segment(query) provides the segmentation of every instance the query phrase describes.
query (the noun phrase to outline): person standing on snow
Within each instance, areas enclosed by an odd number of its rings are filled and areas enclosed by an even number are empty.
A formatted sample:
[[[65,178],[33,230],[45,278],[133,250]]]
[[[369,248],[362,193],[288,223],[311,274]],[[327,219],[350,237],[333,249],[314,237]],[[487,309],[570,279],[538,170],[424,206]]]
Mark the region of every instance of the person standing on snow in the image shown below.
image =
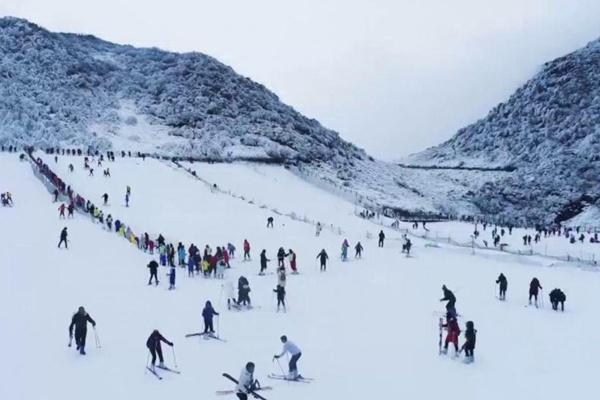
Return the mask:
[[[378,235],[379,240],[378,243],[378,247],[383,247],[384,245],[385,234],[384,233],[381,229]]]
[[[539,289],[543,289],[539,281],[535,276],[530,283],[529,294],[529,305],[531,305],[531,302],[532,296],[535,300],[535,306],[537,309],[538,305],[538,293]]]
[[[344,240],[341,246],[341,257],[342,261],[347,261],[349,244],[346,238]]]
[[[247,239],[244,239],[243,245],[244,255],[244,261],[249,260],[251,259],[250,254],[250,244]]]
[[[290,267],[292,271],[292,274],[298,274],[297,267],[296,253],[291,249],[290,250],[289,248],[288,255],[290,259]]]
[[[455,306],[456,302],[456,298],[452,291],[448,289],[444,284],[442,288],[444,296],[440,301],[447,301],[445,308],[446,306],[447,316],[451,316],[456,317],[456,314],[457,315]]]
[[[316,258],[319,259],[320,259],[320,271],[322,272],[326,271],[326,265],[328,258],[328,256],[324,248],[319,253]]]
[[[249,308],[251,305],[251,301],[249,295],[251,289],[250,289],[248,280],[244,276],[240,276],[238,280],[238,297],[237,306],[247,305]]]
[[[278,284],[276,288],[273,290],[276,294],[277,298],[277,312],[281,311],[280,310],[280,306],[284,307],[283,308],[283,312],[286,313],[285,296],[286,294],[285,287]]]
[[[501,300],[505,300],[506,298],[507,284],[508,286],[507,279],[502,272],[497,279],[495,284],[499,284],[499,299]]]
[[[175,289],[176,274],[176,270],[175,265],[172,264],[170,267],[169,278],[169,286],[168,290],[172,290]]]
[[[260,270],[259,275],[264,275],[265,272],[267,268],[267,263],[271,260],[267,258],[265,249],[263,249],[260,254]]]
[[[287,255],[283,247],[280,247],[277,254],[278,263],[278,267],[283,267],[285,266],[284,262],[285,258]]]
[[[267,223],[267,228],[273,228],[273,225],[274,219],[271,215],[269,218],[268,216]]]
[[[322,226],[320,222],[317,222],[316,226],[316,230],[315,234],[318,238],[319,237],[322,230]]]
[[[206,301],[205,306],[202,312],[202,316],[204,321],[204,332],[205,334],[210,333],[214,333],[213,322],[213,317],[219,315],[219,313],[214,310],[210,301]]]
[[[81,355],[85,355],[85,347],[87,332],[87,323],[90,322],[95,329],[96,322],[88,315],[83,306],[80,306],[77,312],[73,315],[71,323],[69,327],[69,335],[71,339],[73,336],[73,328],[75,328],[75,336],[76,348],[80,353]]]
[[[236,248],[232,243],[228,243],[227,246],[228,251],[230,256],[232,259],[235,258],[235,252]]]
[[[180,267],[184,267],[186,263],[185,262],[185,258],[186,252],[185,248],[181,242],[180,241],[177,248],[178,260],[178,264]]]
[[[255,364],[252,362],[248,362],[242,370],[236,387],[238,400],[248,400],[248,394],[254,391],[259,388],[258,381],[253,379],[253,374],[255,370]]]
[[[463,345],[461,349],[465,351],[465,358],[464,363],[470,363],[474,362],[474,352],[476,341],[476,335],[477,331],[474,327],[473,321],[468,321],[466,324],[465,338],[466,342]]]
[[[159,267],[158,263],[154,260],[151,260],[147,266],[150,270],[150,278],[147,285],[151,285],[152,279],[153,277],[155,280],[155,285],[158,285],[159,281],[157,276],[157,272]]]
[[[60,240],[58,244],[58,248],[60,248],[62,243],[66,244],[65,245],[65,248],[68,249],[68,236],[67,227],[64,227],[61,232],[60,236]]]
[[[63,202],[58,208],[59,214],[59,218],[64,219],[65,217],[65,212],[66,206]]]
[[[297,367],[297,363],[302,354],[300,348],[293,342],[288,340],[287,336],[283,335],[280,339],[283,344],[283,348],[281,353],[274,355],[274,359],[278,359],[284,355],[289,352],[291,356],[289,363],[289,374],[287,378],[293,380],[301,379],[302,377],[298,372]]]
[[[355,246],[355,258],[362,258],[362,255],[363,247],[359,240]]]
[[[234,285],[232,281],[231,280],[227,280],[222,286],[223,290],[224,289],[227,300],[227,306],[228,310],[230,310],[232,305],[231,302],[235,306],[237,305],[237,301],[235,297],[234,290]]]
[[[109,196],[107,193],[104,193],[102,197],[103,199],[103,203],[106,207],[107,203]]]
[[[148,338],[146,344],[146,345],[150,352],[152,357],[151,364],[151,369],[154,370],[155,365],[157,356],[158,354],[159,362],[159,368],[167,368],[164,364],[164,360],[162,351],[161,342],[165,343],[172,347],[173,343],[169,341],[162,336],[158,330],[154,330]]]
[[[461,332],[457,321],[454,316],[449,316],[446,323],[441,326],[447,329],[447,333],[445,341],[444,348],[442,352],[443,354],[447,354],[448,348],[449,343],[453,343],[455,350],[455,356],[458,356],[459,349],[458,344],[458,339]]]

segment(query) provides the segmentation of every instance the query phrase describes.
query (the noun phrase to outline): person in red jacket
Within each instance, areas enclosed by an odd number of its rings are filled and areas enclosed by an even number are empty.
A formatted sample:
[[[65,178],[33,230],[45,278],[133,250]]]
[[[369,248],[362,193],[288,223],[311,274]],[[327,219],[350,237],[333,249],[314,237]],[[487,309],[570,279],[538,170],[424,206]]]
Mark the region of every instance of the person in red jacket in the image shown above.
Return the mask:
[[[458,355],[459,348],[458,343],[458,338],[461,332],[459,326],[455,317],[451,316],[447,319],[447,323],[441,326],[447,329],[447,334],[443,351],[443,354],[447,354],[449,343],[453,343],[455,348],[455,355]]]
[[[250,245],[246,238],[245,240],[244,238],[243,248],[244,250],[244,261],[249,260],[250,260]]]
[[[65,218],[65,212],[66,206],[63,202],[58,208],[59,214],[59,218]]]
[[[229,253],[225,247],[222,248],[223,260],[227,268],[231,268],[230,263],[229,265],[229,260],[230,258]]]

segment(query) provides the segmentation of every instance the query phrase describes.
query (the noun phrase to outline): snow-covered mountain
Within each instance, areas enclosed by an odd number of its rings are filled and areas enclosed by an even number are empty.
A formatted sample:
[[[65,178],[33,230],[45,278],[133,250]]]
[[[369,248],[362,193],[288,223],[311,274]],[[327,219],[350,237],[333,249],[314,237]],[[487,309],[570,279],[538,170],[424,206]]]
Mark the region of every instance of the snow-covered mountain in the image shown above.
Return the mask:
[[[540,72],[516,91],[507,101],[498,105],[484,118],[458,131],[456,135],[445,143],[409,157],[408,162],[414,165],[465,167],[496,167],[515,171],[501,179],[487,182],[466,197],[486,215],[501,215],[513,220],[520,214],[532,221],[541,220],[550,221],[566,208],[582,209],[577,204],[583,199],[597,201],[600,197],[600,82],[600,38],[579,50],[545,64]]]
[[[323,127],[315,120],[307,118],[281,102],[277,96],[261,85],[237,74],[229,67],[208,56],[198,53],[177,54],[155,49],[142,49],[114,44],[89,36],[50,32],[24,20],[9,17],[0,19],[0,109],[2,133],[0,144],[26,144],[46,147],[70,144],[106,149],[116,142],[129,142],[128,148],[149,147],[158,152],[219,159],[238,156],[292,160],[341,160],[366,157],[365,152],[340,139],[337,133]]]

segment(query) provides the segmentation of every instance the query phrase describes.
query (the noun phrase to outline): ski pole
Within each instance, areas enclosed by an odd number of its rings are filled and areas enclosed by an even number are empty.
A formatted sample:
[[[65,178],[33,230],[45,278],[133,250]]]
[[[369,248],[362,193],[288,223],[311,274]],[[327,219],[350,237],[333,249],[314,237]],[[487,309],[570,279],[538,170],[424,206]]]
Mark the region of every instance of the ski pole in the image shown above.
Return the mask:
[[[174,363],[175,368],[177,368],[178,367],[177,363],[176,358],[174,347],[175,346],[171,346],[172,350],[172,352]]]
[[[146,374],[147,372],[150,359],[150,353],[147,354],[146,366],[145,371],[144,373]]]
[[[69,336],[69,340],[68,347],[71,347],[72,345],[72,336]]]
[[[95,325],[93,329],[94,331],[96,346],[96,348],[99,349],[101,348],[101,346],[98,334]]]
[[[217,315],[217,338],[221,337],[220,336],[220,325],[219,321],[220,321],[219,315]]]
[[[279,368],[284,376],[286,375],[280,363],[279,358],[275,357],[275,359],[279,367]]]

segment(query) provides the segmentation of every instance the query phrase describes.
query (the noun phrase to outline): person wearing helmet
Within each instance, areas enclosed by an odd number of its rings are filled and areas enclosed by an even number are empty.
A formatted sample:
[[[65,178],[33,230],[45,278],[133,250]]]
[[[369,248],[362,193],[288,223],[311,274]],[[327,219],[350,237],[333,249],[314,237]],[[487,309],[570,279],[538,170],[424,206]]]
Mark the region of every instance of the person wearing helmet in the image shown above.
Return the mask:
[[[236,387],[237,391],[236,394],[239,400],[248,400],[248,393],[251,393],[259,387],[258,381],[253,379],[253,374],[255,370],[255,364],[252,362],[248,362],[242,370]]]
[[[69,335],[71,339],[73,336],[73,328],[75,328],[75,336],[76,348],[80,353],[81,355],[85,355],[85,345],[87,333],[87,322],[91,323],[94,328],[96,323],[85,310],[83,306],[80,306],[77,312],[73,315],[71,323],[69,327]]]
[[[301,375],[297,372],[297,363],[302,354],[300,348],[293,342],[288,340],[287,336],[283,335],[280,339],[283,344],[283,348],[281,353],[274,355],[274,359],[278,359],[287,353],[290,353],[291,357],[289,363],[289,374],[287,378],[293,380],[302,379]]]

